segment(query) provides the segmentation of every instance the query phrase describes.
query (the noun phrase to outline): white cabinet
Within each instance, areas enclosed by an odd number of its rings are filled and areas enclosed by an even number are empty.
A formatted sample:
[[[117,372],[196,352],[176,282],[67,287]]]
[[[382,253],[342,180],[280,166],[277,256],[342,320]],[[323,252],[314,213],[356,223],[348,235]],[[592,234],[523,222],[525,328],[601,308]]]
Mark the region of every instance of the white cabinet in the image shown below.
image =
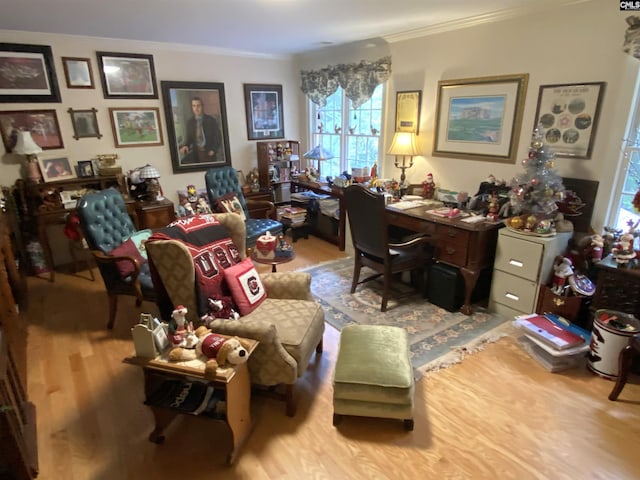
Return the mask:
[[[541,284],[546,284],[552,279],[554,258],[565,253],[572,232],[559,233],[552,237],[540,237],[518,233],[503,227],[499,233],[496,252],[489,306],[490,311],[501,314],[509,318],[518,315],[534,313]]]

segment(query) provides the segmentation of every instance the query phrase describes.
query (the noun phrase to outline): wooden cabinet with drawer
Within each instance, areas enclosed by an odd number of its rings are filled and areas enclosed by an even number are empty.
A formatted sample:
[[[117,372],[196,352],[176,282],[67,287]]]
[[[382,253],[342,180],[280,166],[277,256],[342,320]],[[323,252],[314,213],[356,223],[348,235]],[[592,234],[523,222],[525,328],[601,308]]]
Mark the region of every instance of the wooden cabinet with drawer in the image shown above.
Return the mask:
[[[572,232],[559,233],[551,237],[541,237],[525,235],[508,229],[503,229],[499,231],[489,305],[490,310],[508,317],[525,314],[533,313],[536,309],[541,285],[548,283],[552,276],[554,258],[565,253]]]

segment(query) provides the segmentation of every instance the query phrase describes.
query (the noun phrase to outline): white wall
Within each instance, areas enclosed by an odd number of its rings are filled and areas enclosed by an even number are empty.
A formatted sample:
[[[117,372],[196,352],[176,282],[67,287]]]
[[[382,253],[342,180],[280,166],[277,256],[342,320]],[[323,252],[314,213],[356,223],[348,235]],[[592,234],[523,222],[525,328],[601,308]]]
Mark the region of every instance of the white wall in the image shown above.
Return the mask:
[[[68,157],[73,166],[77,161],[94,158],[96,154],[118,153],[124,171],[149,163],[155,165],[161,173],[160,182],[167,197],[177,204],[177,190],[192,184],[199,188],[204,188],[204,171],[173,174],[160,86],[160,80],[184,81],[220,82],[224,84],[232,166],[245,172],[257,165],[255,141],[247,141],[247,135],[243,83],[278,84],[283,86],[285,134],[288,139],[298,139],[302,129],[297,115],[300,98],[298,94],[300,81],[290,59],[281,57],[234,56],[204,49],[150,43],[97,38],[7,31],[0,30],[0,42],[51,45],[62,99],[62,103],[0,103],[0,110],[21,110],[56,109],[65,149],[45,150],[39,157]],[[159,99],[153,100],[104,99],[97,64],[96,51],[152,54],[158,83]],[[160,107],[164,139],[164,146],[152,147],[116,148],[108,112],[109,107]],[[90,58],[94,74],[95,90],[67,89],[61,60],[63,56]],[[67,112],[67,108],[80,109],[96,108],[99,128],[104,137],[74,139],[70,116]],[[0,185],[10,186],[21,176],[22,157],[5,153],[4,146],[0,150]]]
[[[540,85],[605,81],[607,84],[591,160],[557,158],[555,162],[559,175],[599,181],[599,193],[592,223],[597,231],[603,226],[627,118],[640,61],[622,52],[627,13],[619,12],[617,3],[596,1],[560,8],[553,11],[392,43],[392,76],[389,87],[385,148],[389,147],[394,128],[395,91],[423,89],[419,141],[425,156],[418,158],[413,168],[406,171],[410,183],[420,183],[428,172],[433,172],[436,183],[442,188],[476,193],[479,183],[491,173],[508,181],[523,169],[519,161],[526,158],[531,137]],[[435,112],[438,80],[529,73],[529,83],[516,164],[508,164],[437,157],[432,156]],[[382,176],[399,178],[399,170],[393,166],[393,157],[386,155],[382,168]]]

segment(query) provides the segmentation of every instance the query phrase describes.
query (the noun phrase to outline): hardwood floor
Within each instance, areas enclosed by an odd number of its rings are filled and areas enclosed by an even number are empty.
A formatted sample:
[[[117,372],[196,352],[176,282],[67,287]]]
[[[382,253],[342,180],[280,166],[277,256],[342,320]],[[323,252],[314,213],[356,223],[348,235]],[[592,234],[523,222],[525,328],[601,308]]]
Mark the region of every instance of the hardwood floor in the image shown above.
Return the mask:
[[[257,393],[252,399],[254,429],[233,467],[224,465],[230,440],[223,424],[201,418],[184,416],[168,430],[164,445],[156,445],[146,439],[152,428],[152,415],[143,404],[142,370],[121,361],[133,353],[130,329],[139,315],[131,298],[121,297],[114,331],[107,331],[107,299],[98,273],[95,283],[75,275],[58,273],[55,284],[29,277],[28,391],[37,408],[40,480],[204,479],[291,479],[540,479],[640,479],[640,381],[634,375],[616,403],[606,398],[614,384],[581,369],[559,374],[548,373],[519,348],[514,338],[505,338],[449,368],[429,374],[416,384],[415,431],[405,432],[400,421],[347,417],[338,428],[332,426],[332,372],[337,352],[338,332],[327,327],[324,350],[297,384],[298,412],[294,418],[285,417],[283,402]],[[298,257],[278,270],[293,270],[337,257],[337,248],[312,237],[293,244]],[[143,312],[156,313],[153,305],[143,303]],[[270,270],[268,266],[259,266],[261,272]]]

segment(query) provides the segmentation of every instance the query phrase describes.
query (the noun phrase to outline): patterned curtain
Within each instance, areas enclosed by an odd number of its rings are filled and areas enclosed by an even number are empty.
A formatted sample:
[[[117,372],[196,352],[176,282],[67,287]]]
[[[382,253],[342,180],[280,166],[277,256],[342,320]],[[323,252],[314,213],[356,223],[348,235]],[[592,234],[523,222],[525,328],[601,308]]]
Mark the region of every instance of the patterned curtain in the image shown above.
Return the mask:
[[[321,107],[326,106],[326,98],[335,92],[338,86],[342,87],[346,95],[352,102],[353,108],[357,108],[370,99],[376,87],[388,80],[391,74],[391,57],[387,56],[375,61],[360,61],[359,63],[341,64],[326,67],[319,70],[301,70],[301,89],[314,103]]]
[[[629,26],[626,31],[623,47],[623,51],[640,60],[640,17],[634,16],[629,16],[625,19]]]

